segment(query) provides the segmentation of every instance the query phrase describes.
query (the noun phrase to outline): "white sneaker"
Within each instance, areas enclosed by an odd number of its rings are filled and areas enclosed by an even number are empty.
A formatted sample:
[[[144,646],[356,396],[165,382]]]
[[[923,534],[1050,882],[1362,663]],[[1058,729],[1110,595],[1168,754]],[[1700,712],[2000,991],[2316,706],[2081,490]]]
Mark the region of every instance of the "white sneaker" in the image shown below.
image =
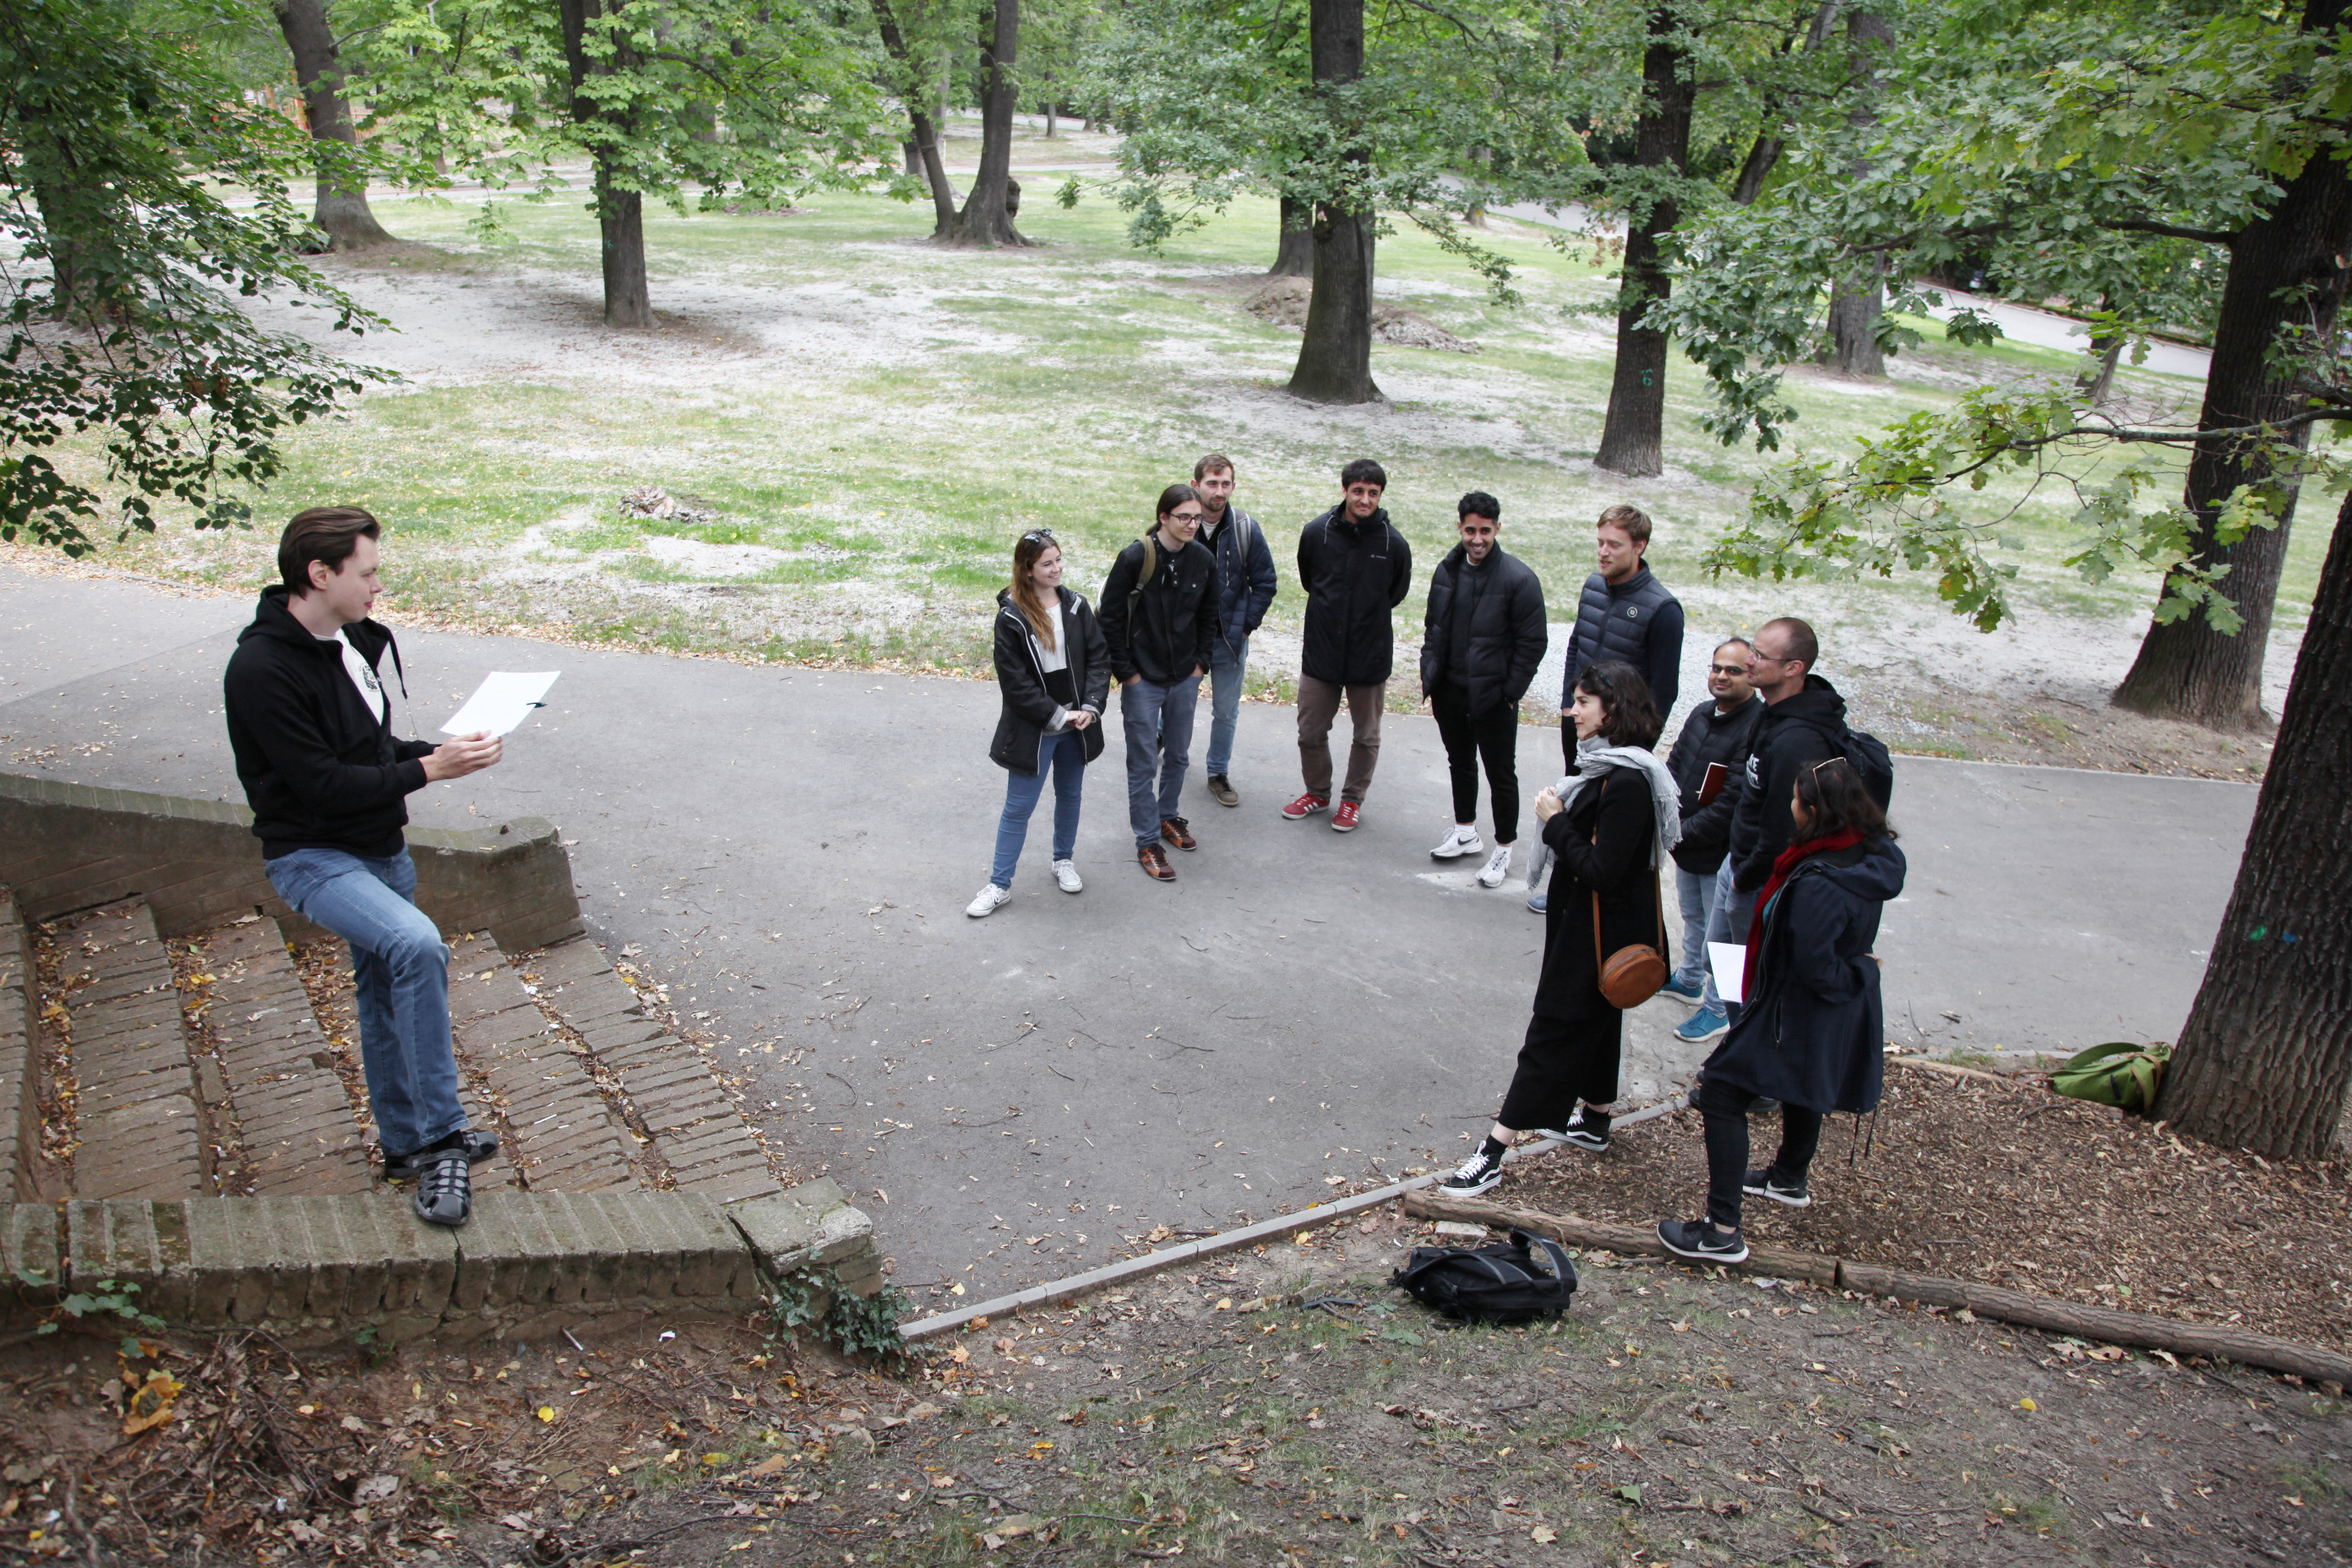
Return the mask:
[[[1433,859],[1448,859],[1482,853],[1484,847],[1475,826],[1455,825],[1444,841],[1430,852]]]
[[[1512,846],[1498,844],[1475,879],[1481,886],[1491,889],[1499,887],[1505,880],[1512,861]]]
[[[1066,893],[1075,894],[1082,892],[1084,885],[1071,859],[1060,859],[1053,862],[1053,869],[1058,887]]]
[[[999,908],[1012,900],[1013,895],[1008,888],[999,888],[992,882],[984,887],[964,910],[968,916],[975,919],[985,918]]]

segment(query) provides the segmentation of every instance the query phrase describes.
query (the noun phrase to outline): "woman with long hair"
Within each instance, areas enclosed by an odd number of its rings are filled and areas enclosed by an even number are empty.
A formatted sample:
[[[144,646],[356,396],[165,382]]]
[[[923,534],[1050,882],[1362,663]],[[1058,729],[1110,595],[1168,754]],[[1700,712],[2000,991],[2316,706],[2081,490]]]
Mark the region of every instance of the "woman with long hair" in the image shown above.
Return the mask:
[[[993,659],[1003,709],[989,754],[1009,775],[990,879],[966,910],[968,916],[982,919],[1011,900],[1011,884],[1029,822],[1051,771],[1055,796],[1052,865],[1058,886],[1068,894],[1084,890],[1074,860],[1085,765],[1101,754],[1103,741],[1098,721],[1107,700],[1110,671],[1107,647],[1093,609],[1083,597],[1062,584],[1063,557],[1051,531],[1040,529],[1024,533],[1015,545],[1012,582],[998,596]]]
[[[1742,1016],[1699,1071],[1691,1103],[1702,1113],[1710,1178],[1706,1215],[1701,1221],[1661,1221],[1659,1238],[1680,1256],[1716,1262],[1738,1262],[1749,1255],[1741,1228],[1743,1195],[1753,1194],[1792,1207],[1810,1206],[1809,1172],[1826,1112],[1866,1113],[1877,1108],[1883,1086],[1884,1028],[1879,961],[1873,951],[1885,902],[1902,892],[1906,865],[1883,812],[1850,762],[1835,755],[1797,773],[1791,798],[1792,839],[1757,897],[1747,952]],[[1763,1170],[1749,1170],[1748,1110],[1761,1099],[1781,1102],[1782,1138],[1774,1161]]]
[[[1607,1150],[1621,1064],[1622,1012],[1601,991],[1601,955],[1631,945],[1664,943],[1659,886],[1660,859],[1680,837],[1679,790],[1652,749],[1664,726],[1643,676],[1628,662],[1612,660],[1591,665],[1577,678],[1571,708],[1579,771],[1539,794],[1535,804],[1543,848],[1554,863],[1547,900],[1544,956],[1531,1018],[1508,1091],[1489,1136],[1440,1190],[1462,1196],[1485,1192],[1501,1181],[1504,1152],[1522,1130],[1596,1152]]]

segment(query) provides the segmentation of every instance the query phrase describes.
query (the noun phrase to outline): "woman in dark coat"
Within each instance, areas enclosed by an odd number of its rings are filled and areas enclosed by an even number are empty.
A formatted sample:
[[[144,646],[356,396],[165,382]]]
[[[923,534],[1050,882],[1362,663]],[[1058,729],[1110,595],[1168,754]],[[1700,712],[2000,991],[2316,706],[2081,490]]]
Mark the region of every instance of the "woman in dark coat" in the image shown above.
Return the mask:
[[[982,919],[1011,900],[1010,886],[1030,820],[1050,770],[1055,794],[1053,864],[1057,885],[1073,895],[1084,889],[1074,864],[1085,765],[1100,755],[1104,744],[1098,722],[1108,695],[1110,669],[1107,646],[1092,608],[1082,596],[1061,585],[1063,558],[1050,531],[1025,532],[1016,543],[1012,584],[999,595],[994,633],[994,665],[1003,707],[989,755],[1009,773],[990,880],[967,908],[968,916]]]
[[[1705,1220],[1661,1222],[1659,1238],[1679,1256],[1735,1263],[1749,1253],[1740,1229],[1743,1194],[1753,1194],[1797,1208],[1811,1205],[1807,1176],[1827,1112],[1867,1113],[1877,1107],[1882,1090],[1884,1037],[1879,962],[1873,951],[1884,903],[1902,891],[1906,865],[1881,811],[1850,763],[1835,756],[1797,774],[1791,810],[1795,841],[1780,854],[1757,901],[1748,953],[1744,1007],[1739,1020],[1701,1068],[1691,1103],[1703,1113],[1710,1190]],[[1771,1165],[1750,1171],[1748,1111],[1760,1099],[1781,1102],[1782,1136]]]
[[[1643,679],[1628,662],[1608,661],[1590,667],[1578,678],[1571,714],[1578,735],[1578,773],[1542,792],[1535,802],[1543,844],[1555,864],[1547,901],[1545,950],[1531,1018],[1508,1091],[1489,1136],[1440,1190],[1458,1195],[1484,1193],[1501,1180],[1504,1152],[1522,1130],[1595,1152],[1606,1151],[1619,1077],[1622,1015],[1600,990],[1600,954],[1640,942],[1665,950],[1658,874],[1662,856],[1679,838],[1678,789],[1652,750],[1663,726]]]

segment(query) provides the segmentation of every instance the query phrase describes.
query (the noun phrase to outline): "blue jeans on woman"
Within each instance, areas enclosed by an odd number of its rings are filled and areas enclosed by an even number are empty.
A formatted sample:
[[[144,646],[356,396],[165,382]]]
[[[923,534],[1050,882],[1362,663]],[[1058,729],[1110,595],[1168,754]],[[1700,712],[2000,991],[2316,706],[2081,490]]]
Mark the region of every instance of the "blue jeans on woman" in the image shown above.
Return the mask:
[[[352,952],[362,1056],[371,1110],[387,1155],[409,1154],[466,1127],[452,1042],[447,990],[449,952],[435,924],[413,902],[417,873],[404,847],[394,858],[362,858],[337,849],[306,848],[266,861],[266,873],[279,896],[303,917],[345,939]]]
[[[1080,731],[1066,729],[1060,733],[1045,735],[1041,742],[1036,772],[1027,774],[1009,770],[1006,799],[1000,822],[991,882],[999,889],[1009,889],[1024,841],[1029,821],[1043,793],[1050,765],[1055,793],[1053,859],[1059,860],[1073,858],[1080,814],[1085,757]]]

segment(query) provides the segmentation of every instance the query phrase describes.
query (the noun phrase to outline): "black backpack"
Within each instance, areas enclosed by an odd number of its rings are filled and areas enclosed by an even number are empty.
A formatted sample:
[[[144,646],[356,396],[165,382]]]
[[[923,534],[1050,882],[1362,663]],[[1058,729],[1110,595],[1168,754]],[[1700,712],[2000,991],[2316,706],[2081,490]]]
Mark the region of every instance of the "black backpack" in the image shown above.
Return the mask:
[[[1579,1281],[1575,1268],[1564,1249],[1553,1241],[1514,1228],[1508,1241],[1478,1248],[1415,1247],[1390,1282],[1443,1315],[1471,1323],[1516,1324],[1559,1318],[1569,1307]],[[1531,1248],[1540,1247],[1549,1262],[1549,1270],[1540,1266]]]
[[[1891,752],[1885,743],[1868,732],[1857,731],[1842,723],[1833,731],[1824,725],[1807,721],[1853,769],[1868,794],[1883,812],[1890,805],[1894,779]]]

